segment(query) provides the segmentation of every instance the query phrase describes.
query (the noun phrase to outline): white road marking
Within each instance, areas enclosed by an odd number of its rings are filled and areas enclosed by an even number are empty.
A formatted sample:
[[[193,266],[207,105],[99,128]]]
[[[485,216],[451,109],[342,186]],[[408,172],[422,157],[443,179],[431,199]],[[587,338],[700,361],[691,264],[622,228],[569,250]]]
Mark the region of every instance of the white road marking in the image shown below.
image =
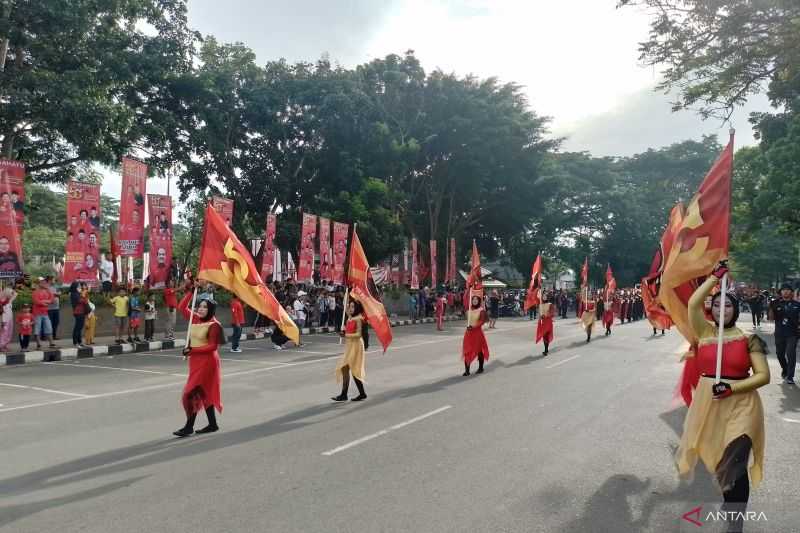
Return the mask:
[[[322,455],[326,456],[330,456],[386,434],[438,414],[451,408],[451,405],[447,405],[409,420],[400,423],[372,434],[360,438],[328,451],[322,452]]]
[[[579,354],[560,361],[544,368],[549,369],[551,369],[568,362],[577,358],[581,357],[581,355]]]
[[[85,364],[54,362],[46,362],[42,364],[57,366],[66,366],[84,368],[93,368],[118,371],[162,375],[167,375],[179,377],[185,377],[187,374],[181,374],[150,370],[142,369],[135,369],[86,364]]]
[[[791,423],[796,423],[800,424],[800,420],[793,419],[789,418],[782,418],[783,421]]]
[[[34,390],[51,393],[81,398],[88,398],[92,397],[91,395],[81,394],[62,391],[38,387],[14,384],[4,383],[0,383],[0,386],[23,389]]]

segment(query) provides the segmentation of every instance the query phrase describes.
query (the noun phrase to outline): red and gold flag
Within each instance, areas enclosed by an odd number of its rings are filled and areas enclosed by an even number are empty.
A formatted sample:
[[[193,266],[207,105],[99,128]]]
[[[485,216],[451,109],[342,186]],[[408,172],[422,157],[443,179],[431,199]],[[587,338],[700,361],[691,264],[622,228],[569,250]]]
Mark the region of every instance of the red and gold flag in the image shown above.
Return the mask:
[[[464,292],[464,309],[470,310],[472,297],[478,296],[483,300],[482,270],[481,272],[480,256],[477,247],[476,242],[473,240],[470,271],[466,283],[466,289]]]
[[[615,293],[617,288],[617,284],[611,268],[610,264],[608,264],[606,275],[606,280],[605,299],[609,300],[613,297]]]
[[[234,293],[245,303],[261,314],[273,320],[285,335],[295,342],[299,342],[299,331],[297,327],[261,279],[257,270],[253,259],[246,247],[242,244],[217,211],[210,204],[206,209],[198,272],[198,279],[210,281]]]
[[[350,253],[350,259],[348,271],[348,285],[350,289],[350,297],[361,303],[369,325],[373,328],[385,352],[392,341],[392,332],[390,322],[371,274],[370,267],[364,251],[356,232],[354,228]]]
[[[542,273],[542,262],[541,255],[537,255],[537,257],[533,264],[531,274],[531,278],[525,300],[524,305],[524,311],[526,312],[530,309],[538,305],[541,301]]]
[[[581,284],[582,288],[587,288],[589,284],[588,282],[589,270],[588,261],[588,257],[587,257],[582,267],[581,274]]]

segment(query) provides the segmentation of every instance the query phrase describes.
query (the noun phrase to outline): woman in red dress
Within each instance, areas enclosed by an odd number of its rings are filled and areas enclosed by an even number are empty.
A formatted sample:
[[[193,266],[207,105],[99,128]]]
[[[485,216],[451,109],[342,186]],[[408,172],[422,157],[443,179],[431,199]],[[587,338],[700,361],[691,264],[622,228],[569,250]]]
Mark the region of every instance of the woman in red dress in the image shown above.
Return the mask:
[[[545,295],[542,302],[539,306],[539,319],[537,324],[536,339],[537,345],[540,341],[544,341],[544,350],[541,356],[547,356],[549,352],[549,346],[552,342],[554,337],[554,329],[553,318],[555,315],[553,304],[549,302],[549,298]]]
[[[489,359],[489,348],[482,328],[483,324],[487,322],[487,313],[482,307],[482,297],[474,295],[471,299],[469,312],[467,314],[467,318],[468,324],[464,336],[462,346],[462,357],[464,362],[465,370],[463,376],[470,376],[470,364],[477,358],[479,363],[478,374],[483,373],[484,362]]]
[[[188,308],[193,292],[188,290],[177,307],[186,320],[192,319],[190,343],[183,351],[184,356],[189,358],[189,375],[183,391],[182,402],[187,418],[185,426],[173,433],[178,437],[186,437],[194,432],[194,424],[198,411],[205,409],[208,420],[208,426],[195,432],[199,434],[214,432],[218,430],[214,408],[222,412],[222,405],[220,389],[221,371],[218,346],[224,343],[224,334],[221,324],[214,318],[215,302],[205,299],[200,301],[194,313]]]

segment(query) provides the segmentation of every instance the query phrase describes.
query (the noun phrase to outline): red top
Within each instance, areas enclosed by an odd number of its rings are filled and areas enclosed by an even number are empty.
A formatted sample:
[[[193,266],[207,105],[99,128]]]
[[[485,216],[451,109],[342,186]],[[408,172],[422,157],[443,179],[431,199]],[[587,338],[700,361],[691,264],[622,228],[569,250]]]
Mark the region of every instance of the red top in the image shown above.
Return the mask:
[[[177,308],[176,289],[168,287],[164,289],[164,302],[167,307],[172,309]]]
[[[210,327],[208,332],[207,345],[198,347],[191,346],[191,351],[192,355],[197,355],[216,352],[218,345],[224,342],[222,327],[216,319],[212,318],[215,327]],[[187,292],[179,304],[178,309],[187,321],[191,315],[193,324],[208,322],[200,318],[194,314],[190,313],[189,306],[192,296],[192,292]]]
[[[242,304],[238,299],[235,299],[230,301],[230,306],[232,318],[232,324],[235,326],[240,326],[244,324],[244,310]]]
[[[32,311],[33,317],[47,315],[48,313],[48,305],[53,301],[53,296],[49,289],[39,288],[32,293],[32,303],[33,301]]]
[[[444,298],[437,298],[435,304],[435,311],[437,315],[443,314],[445,309],[445,302]]]
[[[728,341],[723,343],[723,353],[721,375],[733,378],[743,378],[749,376],[751,365],[748,347],[748,339],[744,337]],[[717,342],[700,345],[697,350],[696,361],[699,373],[711,376],[716,374]]]
[[[18,330],[20,335],[31,335],[33,330],[33,315],[30,313],[21,313],[17,315],[16,321],[18,326]]]
[[[351,320],[348,320],[345,326],[345,333],[348,334],[352,334],[357,333],[358,321],[350,319]]]

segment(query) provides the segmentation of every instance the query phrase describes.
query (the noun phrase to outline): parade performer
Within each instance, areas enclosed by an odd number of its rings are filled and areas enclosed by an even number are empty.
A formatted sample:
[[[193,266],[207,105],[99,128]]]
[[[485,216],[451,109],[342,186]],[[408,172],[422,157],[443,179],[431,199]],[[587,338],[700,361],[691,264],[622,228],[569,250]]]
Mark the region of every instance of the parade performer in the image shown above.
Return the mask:
[[[620,321],[620,325],[625,324],[625,318],[627,315],[629,304],[627,293],[623,292],[621,299],[619,317]]]
[[[185,426],[173,433],[179,437],[186,437],[194,432],[194,424],[198,411],[205,410],[208,420],[208,426],[197,431],[198,434],[214,432],[219,429],[216,421],[215,408],[221,413],[223,408],[220,389],[221,371],[218,346],[225,343],[225,335],[222,327],[214,316],[216,304],[209,299],[201,299],[194,312],[188,308],[192,297],[191,285],[187,283],[187,292],[177,307],[186,320],[191,320],[190,343],[182,352],[189,360],[189,374],[183,391],[182,402],[187,418]]]
[[[536,339],[536,344],[543,340],[544,346],[544,350],[542,354],[544,356],[548,355],[549,346],[552,342],[554,337],[554,325],[553,318],[555,315],[555,310],[554,306],[549,300],[549,296],[543,295],[543,301],[539,306],[539,319],[537,324]]]
[[[483,324],[487,322],[487,316],[486,312],[483,308],[481,296],[473,295],[470,302],[470,310],[467,315],[468,324],[463,338],[462,347],[462,354],[465,370],[463,376],[470,376],[470,364],[477,358],[479,365],[477,372],[479,374],[484,372],[484,363],[489,359],[489,348],[482,328]]]
[[[596,302],[591,295],[585,300],[584,309],[581,318],[581,324],[587,335],[586,343],[590,342],[593,329],[596,319]]]
[[[616,302],[609,297],[604,302],[604,311],[602,317],[603,324],[606,330],[604,335],[608,336],[611,335],[612,326],[614,322]]]
[[[443,331],[443,324],[445,311],[447,302],[443,294],[439,294],[436,299],[435,304],[435,309],[437,328],[438,331]]]
[[[763,408],[757,389],[769,383],[770,375],[765,355],[766,345],[757,335],[747,336],[735,325],[739,312],[739,303],[735,296],[727,294],[724,311],[720,309],[721,298],[719,293],[713,296],[711,313],[715,324],[705,320],[704,301],[728,270],[724,262],[718,265],[713,273],[692,295],[688,304],[689,321],[698,338],[696,354],[686,360],[681,386],[683,391],[694,389],[686,419],[680,445],[676,455],[677,468],[681,476],[690,476],[699,458],[709,471],[715,474],[724,498],[723,510],[733,513],[744,513],[749,498],[750,488],[758,485],[763,476],[765,437]],[[715,384],[718,323],[722,314],[724,323],[721,381]],[[741,530],[740,522],[730,524],[737,531]]]
[[[340,333],[345,339],[345,350],[336,367],[335,373],[337,381],[341,381],[342,385],[341,395],[331,398],[335,401],[340,402],[348,400],[348,391],[351,373],[359,392],[358,396],[351,401],[361,401],[367,398],[363,383],[365,379],[365,350],[363,336],[364,319],[362,303],[352,300],[348,302],[347,311],[348,317],[344,331]]]

